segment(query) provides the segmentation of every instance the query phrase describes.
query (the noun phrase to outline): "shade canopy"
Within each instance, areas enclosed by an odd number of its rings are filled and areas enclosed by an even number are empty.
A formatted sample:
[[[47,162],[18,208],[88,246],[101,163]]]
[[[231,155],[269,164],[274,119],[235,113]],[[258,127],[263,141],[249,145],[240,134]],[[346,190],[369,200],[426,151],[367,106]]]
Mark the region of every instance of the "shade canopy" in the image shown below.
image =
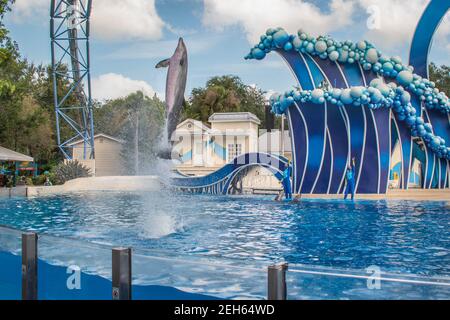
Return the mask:
[[[34,162],[33,158],[23,154],[16,152],[0,146],[0,161],[10,161],[29,162]]]

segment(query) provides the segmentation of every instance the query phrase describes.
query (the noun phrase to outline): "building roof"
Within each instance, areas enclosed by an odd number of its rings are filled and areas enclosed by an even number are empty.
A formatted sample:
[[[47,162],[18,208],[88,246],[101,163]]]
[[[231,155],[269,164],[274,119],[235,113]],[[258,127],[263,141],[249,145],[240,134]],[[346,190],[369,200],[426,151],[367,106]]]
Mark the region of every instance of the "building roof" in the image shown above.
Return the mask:
[[[200,121],[192,119],[187,119],[182,122],[178,124],[174,133],[171,137],[171,141],[176,142],[180,139],[179,138],[187,135],[202,136],[206,133],[211,129]],[[187,125],[187,128],[181,128],[186,125]]]
[[[203,130],[204,131],[208,131],[210,128],[200,121],[198,120],[191,119],[187,119],[177,125],[177,129],[182,127],[183,126],[188,123],[191,123],[197,127]]]
[[[258,118],[257,116],[252,113],[248,112],[231,112],[229,113],[215,113],[207,120],[211,123],[226,122],[251,122],[255,123],[259,125],[261,122]]]
[[[235,136],[251,136],[253,132],[254,131],[252,131],[248,129],[228,129],[224,130],[212,129],[208,132],[210,136],[222,136],[226,135]]]
[[[113,137],[109,135],[101,133],[94,135],[94,140],[98,138],[104,138],[117,142],[121,144],[125,143],[125,141],[121,139]],[[80,139],[78,140],[77,140],[67,145],[69,146],[73,146],[78,144],[82,144],[84,141],[85,140]]]
[[[33,158],[23,154],[16,152],[0,146],[0,161],[10,161],[29,162],[34,162]]]

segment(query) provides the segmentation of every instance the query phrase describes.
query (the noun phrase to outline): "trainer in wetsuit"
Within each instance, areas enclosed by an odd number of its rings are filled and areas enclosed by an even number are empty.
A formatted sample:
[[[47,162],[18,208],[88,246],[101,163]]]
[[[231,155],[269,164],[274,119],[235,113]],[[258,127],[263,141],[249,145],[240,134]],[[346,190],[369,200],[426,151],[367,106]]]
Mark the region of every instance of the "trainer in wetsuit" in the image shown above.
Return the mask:
[[[344,199],[347,199],[348,195],[351,194],[351,199],[354,200],[355,188],[355,158],[353,158],[351,164],[348,165],[346,172],[346,182],[347,182],[346,186]]]
[[[289,160],[288,166],[283,173],[283,178],[282,182],[285,193],[285,196],[287,200],[292,200],[292,193],[290,177],[291,175],[291,163]]]

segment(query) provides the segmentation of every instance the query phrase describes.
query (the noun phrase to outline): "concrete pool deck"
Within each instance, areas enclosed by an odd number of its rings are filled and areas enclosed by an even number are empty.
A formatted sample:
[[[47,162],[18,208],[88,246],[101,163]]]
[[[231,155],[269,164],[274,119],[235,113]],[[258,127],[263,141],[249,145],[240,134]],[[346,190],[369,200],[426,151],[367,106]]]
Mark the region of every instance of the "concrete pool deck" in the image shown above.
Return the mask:
[[[82,178],[69,181],[65,184],[60,186],[42,187],[28,187],[26,193],[28,197],[51,195],[68,193],[82,191],[128,191],[132,192],[143,191],[158,191],[165,185],[158,176],[114,176],[112,177],[98,177]],[[434,189],[430,190],[416,189],[402,190],[394,189],[390,189],[387,194],[359,194],[355,195],[355,199],[364,200],[392,200],[443,201],[450,201],[450,189]],[[308,194],[303,194],[301,198],[308,199],[342,199],[344,195]]]
[[[46,187],[45,186],[33,187],[27,187],[27,197],[51,195],[83,191],[128,191],[132,192],[141,191],[157,191],[161,189],[162,184],[158,176],[112,176],[110,177],[95,177],[75,179],[67,182],[63,185]]]
[[[355,195],[355,200],[402,200],[433,201],[450,201],[450,189],[433,189],[429,190],[419,189],[413,189],[405,190],[391,189],[385,194],[359,194]],[[307,199],[342,199],[344,195],[326,195],[310,194],[306,194],[301,197]]]

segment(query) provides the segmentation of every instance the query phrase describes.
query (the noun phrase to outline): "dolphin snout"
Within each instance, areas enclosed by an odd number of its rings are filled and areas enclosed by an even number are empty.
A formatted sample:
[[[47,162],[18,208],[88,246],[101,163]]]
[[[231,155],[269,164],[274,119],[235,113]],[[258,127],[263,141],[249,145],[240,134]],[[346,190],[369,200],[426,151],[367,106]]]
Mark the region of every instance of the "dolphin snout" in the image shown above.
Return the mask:
[[[186,48],[183,38],[180,37],[178,43],[177,50],[179,49],[183,49],[181,48],[185,49]]]

